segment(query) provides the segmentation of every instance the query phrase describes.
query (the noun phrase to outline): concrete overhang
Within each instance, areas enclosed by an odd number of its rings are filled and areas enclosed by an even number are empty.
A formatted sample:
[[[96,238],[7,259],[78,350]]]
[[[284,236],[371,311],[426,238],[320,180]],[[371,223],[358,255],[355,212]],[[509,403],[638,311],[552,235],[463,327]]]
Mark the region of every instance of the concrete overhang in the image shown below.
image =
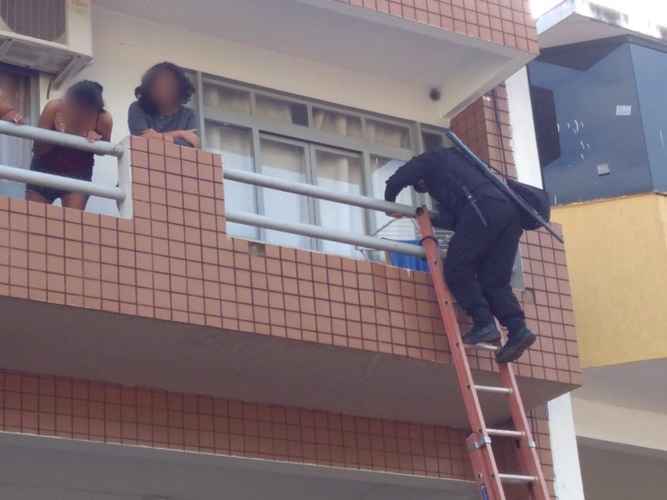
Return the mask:
[[[220,456],[141,447],[136,447],[17,434],[1,433],[0,438],[0,498],[65,498],[69,500],[126,498],[130,500],[200,500],[220,497],[247,500],[270,498],[277,500],[336,500],[341,498],[372,500],[398,500],[408,498],[415,500],[470,500],[478,498],[478,488],[473,482],[361,470],[355,470],[231,456]]]

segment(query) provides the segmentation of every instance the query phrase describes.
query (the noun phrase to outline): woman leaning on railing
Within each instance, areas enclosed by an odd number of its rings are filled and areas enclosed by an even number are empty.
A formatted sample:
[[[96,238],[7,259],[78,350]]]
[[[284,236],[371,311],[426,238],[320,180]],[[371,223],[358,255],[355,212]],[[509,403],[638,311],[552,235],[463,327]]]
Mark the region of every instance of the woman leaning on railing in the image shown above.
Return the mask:
[[[63,99],[55,99],[47,103],[39,119],[39,128],[81,136],[91,142],[110,141],[113,123],[111,115],[104,109],[103,88],[98,82],[82,81],[71,86]],[[91,182],[94,162],[94,153],[68,147],[41,142],[35,142],[30,170],[56,175]],[[60,197],[63,206],[83,210],[88,200],[88,194],[29,184],[26,189],[26,200],[50,204]]]

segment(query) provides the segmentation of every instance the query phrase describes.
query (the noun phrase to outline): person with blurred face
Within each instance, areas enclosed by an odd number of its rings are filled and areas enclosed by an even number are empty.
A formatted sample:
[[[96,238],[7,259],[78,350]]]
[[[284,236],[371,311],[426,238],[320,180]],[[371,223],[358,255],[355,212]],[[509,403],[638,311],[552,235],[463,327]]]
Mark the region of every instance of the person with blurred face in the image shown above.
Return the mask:
[[[99,83],[91,81],[79,81],[67,90],[64,98],[49,101],[42,112],[37,126],[50,130],[81,136],[92,142],[103,140],[110,141],[113,124],[111,114],[104,110],[103,88]],[[91,181],[94,163],[94,153],[35,141],[31,170],[87,181]],[[89,195],[33,185],[27,185],[26,200],[50,204],[60,197],[63,206],[84,210]]]
[[[144,74],[140,86],[135,89],[135,95],[137,99],[129,108],[128,119],[129,128],[132,135],[140,136],[150,139],[156,139],[184,146],[199,147],[200,141],[197,134],[198,120],[195,112],[185,106],[190,100],[194,92],[194,86],[180,67],[168,62],[162,62],[152,67]]]

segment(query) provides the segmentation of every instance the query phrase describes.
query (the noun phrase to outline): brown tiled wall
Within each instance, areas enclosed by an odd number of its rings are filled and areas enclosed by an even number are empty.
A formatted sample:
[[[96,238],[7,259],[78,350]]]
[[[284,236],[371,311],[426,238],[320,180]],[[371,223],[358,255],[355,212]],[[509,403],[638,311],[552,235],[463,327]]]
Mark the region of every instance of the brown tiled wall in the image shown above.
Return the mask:
[[[381,13],[432,26],[452,32],[496,43],[504,46],[534,53],[539,51],[534,21],[530,13],[529,0],[333,0],[357,7],[370,9]]]
[[[264,405],[192,394],[183,394],[74,379],[0,371],[0,431],[26,433],[75,439],[270,459],[429,476],[470,479],[472,475],[465,445],[466,432],[445,427],[365,418],[292,407]],[[535,412],[533,420],[535,438],[549,479],[553,478],[549,448],[548,426],[545,412]],[[502,465],[513,471],[512,461],[502,459],[502,454],[512,455],[513,451],[500,443]]]
[[[219,158],[190,149],[133,139],[134,220],[125,220],[17,200],[0,199],[0,295],[180,322],[390,354],[441,363],[451,362],[428,274],[322,254],[267,245],[258,245],[225,236],[224,202]],[[525,296],[527,317],[540,335],[540,344],[516,364],[519,375],[576,384],[580,376],[563,248],[545,233],[533,233],[524,244],[527,279],[533,289]],[[482,352],[470,358],[473,369],[496,370],[491,354]]]
[[[450,362],[428,275],[382,265],[238,240],[226,237],[220,158],[190,149],[136,139],[132,140],[134,219],[126,220],[16,200],[0,199],[0,295],[192,324],[385,353],[441,363]],[[197,396],[138,390],[101,383],[1,373],[2,429],[78,438],[258,456],[433,475],[466,476],[468,469],[461,432],[448,429],[343,416],[292,408],[274,408]],[[520,375],[577,384],[580,376],[563,248],[545,233],[530,233],[523,244],[525,276],[529,289],[524,298],[529,321],[540,334],[539,344],[516,365]],[[534,421],[544,461],[550,463],[545,419],[539,413]],[[456,120],[474,130],[476,118],[485,117],[484,105],[474,104]],[[493,130],[484,127],[474,146],[482,153],[493,145]],[[482,353],[470,358],[473,368],[495,370],[491,355]],[[341,431],[357,441],[356,449],[340,445]],[[300,419],[290,435],[288,415]],[[216,418],[216,408],[231,413]],[[217,421],[225,431],[216,431]]]

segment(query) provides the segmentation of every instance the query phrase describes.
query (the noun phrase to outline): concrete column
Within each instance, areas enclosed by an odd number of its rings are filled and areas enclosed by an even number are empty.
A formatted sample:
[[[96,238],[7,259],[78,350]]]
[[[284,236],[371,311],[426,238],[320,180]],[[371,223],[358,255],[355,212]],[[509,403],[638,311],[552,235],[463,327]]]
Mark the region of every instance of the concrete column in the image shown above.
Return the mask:
[[[551,446],[554,465],[556,499],[561,500],[585,500],[579,458],[572,406],[572,399],[570,393],[551,401],[548,405],[549,426],[551,441]]]
[[[514,158],[519,181],[538,187],[542,187],[542,178],[538,152],[529,85],[527,68],[525,66],[506,81],[510,119],[512,130],[512,142]]]
[[[550,402],[548,407],[551,444],[555,475],[555,489],[558,500],[585,500],[579,460],[571,397],[567,394]],[[523,68],[506,81],[506,86],[513,140],[513,150],[518,179],[522,182],[539,187],[543,187],[532,108],[527,68]]]

